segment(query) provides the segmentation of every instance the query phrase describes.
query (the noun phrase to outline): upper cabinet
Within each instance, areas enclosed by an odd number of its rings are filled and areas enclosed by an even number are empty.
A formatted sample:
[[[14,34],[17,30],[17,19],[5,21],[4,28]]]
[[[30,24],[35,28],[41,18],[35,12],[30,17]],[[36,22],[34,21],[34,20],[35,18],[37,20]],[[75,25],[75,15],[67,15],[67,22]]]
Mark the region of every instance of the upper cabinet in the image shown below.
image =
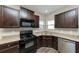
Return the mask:
[[[21,19],[34,20],[34,11],[32,11],[23,7],[21,7],[20,12],[20,17]]]
[[[0,27],[3,28],[15,28],[19,27],[19,10],[9,7],[5,6],[0,6]]]
[[[55,27],[57,28],[61,28],[65,26],[61,24],[64,24],[64,20],[65,22],[64,17],[64,13],[62,13],[55,16]]]
[[[9,7],[3,6],[3,26],[6,27],[19,27],[19,10],[14,9]]]
[[[39,28],[39,16],[37,15],[35,15],[35,28]]]
[[[20,20],[23,20],[24,19],[24,20],[31,20],[26,22],[27,24],[24,25],[28,26],[29,24],[32,24],[35,28],[39,28],[39,16],[36,15],[34,15],[34,11],[32,11],[23,7],[17,6],[17,7],[14,6],[0,6],[0,28],[19,28],[21,24],[20,23],[22,22]],[[18,7],[18,8],[17,7]],[[28,22],[28,23],[27,22]],[[28,24],[28,25],[27,25]]]
[[[71,10],[65,13],[65,19],[66,25],[65,26],[69,28],[77,28],[78,26],[78,10],[76,9],[72,9],[74,10]]]
[[[2,27],[2,6],[0,6],[0,27]]]
[[[78,8],[74,9],[61,13],[57,15],[55,15],[55,28],[78,28],[78,9],[76,9]]]

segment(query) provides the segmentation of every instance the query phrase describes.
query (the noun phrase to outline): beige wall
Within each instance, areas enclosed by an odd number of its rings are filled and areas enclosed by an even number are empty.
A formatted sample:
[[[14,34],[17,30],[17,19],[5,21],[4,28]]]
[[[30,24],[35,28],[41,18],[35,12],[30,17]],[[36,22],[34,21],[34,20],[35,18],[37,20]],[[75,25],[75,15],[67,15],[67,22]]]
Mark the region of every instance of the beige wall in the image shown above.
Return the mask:
[[[55,17],[53,17],[57,14],[70,10],[76,8],[78,8],[78,12],[79,10],[79,5],[73,5],[71,6],[67,6],[55,11],[55,12],[52,13],[46,16],[46,20],[55,20]],[[78,21],[79,23],[79,11],[78,13]],[[79,25],[79,24],[78,24],[78,25]]]
[[[38,22],[43,21],[44,23],[44,28],[46,28],[45,24],[46,26],[46,16],[42,14],[38,13],[40,12],[35,12],[35,15],[39,15],[40,19],[39,18],[40,21]],[[41,28],[40,27],[40,29],[41,29]]]

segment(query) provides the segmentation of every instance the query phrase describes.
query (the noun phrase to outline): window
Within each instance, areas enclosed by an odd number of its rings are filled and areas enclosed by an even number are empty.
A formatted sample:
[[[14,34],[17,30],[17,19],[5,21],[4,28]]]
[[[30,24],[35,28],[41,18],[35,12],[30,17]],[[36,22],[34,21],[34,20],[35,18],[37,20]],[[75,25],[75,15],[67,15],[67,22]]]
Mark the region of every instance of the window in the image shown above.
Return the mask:
[[[44,21],[40,21],[39,24],[40,24],[40,28],[43,29],[44,29]]]
[[[54,29],[54,20],[48,20],[47,25],[49,30],[50,29]]]

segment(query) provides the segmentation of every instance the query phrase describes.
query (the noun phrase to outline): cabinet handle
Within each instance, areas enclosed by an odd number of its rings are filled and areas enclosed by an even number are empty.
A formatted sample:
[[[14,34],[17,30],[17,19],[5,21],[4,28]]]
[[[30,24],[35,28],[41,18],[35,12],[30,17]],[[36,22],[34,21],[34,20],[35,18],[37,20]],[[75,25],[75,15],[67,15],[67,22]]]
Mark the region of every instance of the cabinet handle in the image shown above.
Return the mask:
[[[19,48],[19,45],[15,46],[18,48]]]
[[[0,50],[0,52],[6,51],[6,50],[14,48],[20,45],[16,45],[2,50]]]
[[[64,40],[64,42],[68,42],[70,41]]]
[[[10,46],[9,44],[8,47]]]
[[[65,42],[74,43],[76,42],[65,40],[63,41]]]

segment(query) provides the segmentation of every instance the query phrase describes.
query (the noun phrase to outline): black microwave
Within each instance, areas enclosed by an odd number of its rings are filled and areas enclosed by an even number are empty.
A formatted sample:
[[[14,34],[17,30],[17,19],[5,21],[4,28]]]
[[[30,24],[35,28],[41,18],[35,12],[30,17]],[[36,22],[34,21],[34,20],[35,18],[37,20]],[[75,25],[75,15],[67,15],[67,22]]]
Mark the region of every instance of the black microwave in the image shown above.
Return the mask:
[[[33,20],[21,19],[20,20],[20,26],[23,27],[27,27],[34,28],[35,26],[35,21]]]

